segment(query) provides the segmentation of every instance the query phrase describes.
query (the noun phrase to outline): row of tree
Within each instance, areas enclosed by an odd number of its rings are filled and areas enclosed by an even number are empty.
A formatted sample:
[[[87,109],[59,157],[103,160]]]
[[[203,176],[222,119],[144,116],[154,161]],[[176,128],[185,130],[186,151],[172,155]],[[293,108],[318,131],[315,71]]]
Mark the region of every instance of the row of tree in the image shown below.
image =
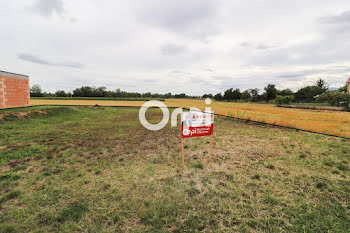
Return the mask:
[[[259,89],[255,88],[256,89],[249,89],[242,92],[237,88],[235,89],[231,88],[226,90],[223,95],[221,92],[215,95],[207,94],[203,95],[203,97],[212,97],[217,100],[222,101],[237,101],[239,100],[256,102],[261,101],[271,102],[269,101],[274,100],[279,96],[293,96],[294,100],[298,102],[313,102],[315,97],[316,96],[321,94],[328,90],[327,85],[324,80],[320,79],[312,86],[307,86],[300,89],[296,92],[294,92],[290,89],[278,90],[274,84],[269,84],[264,88],[264,92],[261,94],[259,94]]]
[[[256,102],[263,101],[267,102],[274,101],[278,104],[302,103],[306,103],[319,102],[324,103],[328,102],[330,105],[337,106],[348,106],[350,96],[347,90],[346,86],[340,88],[336,90],[329,90],[327,83],[323,79],[319,79],[313,85],[300,88],[298,91],[294,92],[290,89],[278,90],[275,85],[269,84],[265,87],[263,93],[259,95],[259,88],[245,90],[241,92],[238,88],[235,89],[231,88],[226,90],[223,94],[219,93],[215,95],[210,94],[206,94],[201,97],[205,98],[213,98],[219,101],[242,101],[249,102],[247,101]]]
[[[277,104],[304,103],[320,102],[323,103],[327,102],[331,105],[336,106],[349,106],[350,97],[345,86],[336,90],[329,90],[327,83],[323,79],[319,79],[314,85],[303,87],[298,90],[299,91],[294,92],[290,89],[278,90],[274,84],[269,84],[264,88],[262,93],[260,94],[259,89],[255,88],[242,91],[237,88],[235,89],[231,88],[226,90],[223,94],[219,93],[215,95],[209,94],[202,95],[202,98],[212,98],[219,101],[233,101],[256,102],[261,102],[263,101],[268,102],[273,101]],[[122,91],[118,89],[111,91],[104,87],[84,86],[77,88],[71,92],[66,92],[62,90],[58,90],[55,94],[43,92],[39,85],[34,85],[31,89],[31,96],[34,97],[53,96],[58,97],[108,97],[131,98],[201,98],[200,96],[189,96],[183,93],[174,95],[171,93],[161,94],[148,92],[146,93],[130,92]]]
[[[181,94],[174,94],[170,93],[162,94],[148,92],[146,93],[131,92],[121,91],[119,88],[113,91],[107,90],[107,88],[105,87],[83,86],[75,89],[71,92],[66,92],[63,90],[59,90],[54,93],[43,92],[42,88],[38,85],[33,85],[30,90],[30,96],[33,97],[108,97],[131,98],[200,98],[200,96],[189,96],[183,93]]]

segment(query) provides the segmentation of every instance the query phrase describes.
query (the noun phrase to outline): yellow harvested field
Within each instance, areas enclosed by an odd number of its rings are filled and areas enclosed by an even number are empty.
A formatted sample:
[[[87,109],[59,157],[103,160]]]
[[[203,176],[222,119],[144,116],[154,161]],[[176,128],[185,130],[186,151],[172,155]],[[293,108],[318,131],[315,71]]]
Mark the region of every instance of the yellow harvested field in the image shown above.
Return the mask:
[[[90,105],[92,106],[98,104],[96,105],[105,106],[140,106],[145,102],[143,101],[123,101],[95,100],[61,100],[41,99],[31,99],[30,104],[33,105]]]
[[[209,106],[205,104],[204,100],[174,99],[167,99],[164,103],[169,107],[184,107],[188,108],[192,107],[196,107],[204,110],[205,107],[210,107],[218,114],[236,117],[290,127],[318,132],[340,136],[348,137],[350,138],[350,112],[322,111],[300,109],[280,108],[273,105],[265,104],[239,103],[213,101]],[[34,99],[30,101],[32,105],[93,105],[97,104],[101,106],[141,106],[145,101],[119,101],[97,100],[44,100]]]

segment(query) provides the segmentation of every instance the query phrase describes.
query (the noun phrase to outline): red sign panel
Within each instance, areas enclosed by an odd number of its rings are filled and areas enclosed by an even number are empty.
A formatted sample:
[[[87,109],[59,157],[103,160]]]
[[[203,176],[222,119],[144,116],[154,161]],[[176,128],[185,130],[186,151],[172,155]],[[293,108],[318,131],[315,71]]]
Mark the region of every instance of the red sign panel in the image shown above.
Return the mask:
[[[209,126],[193,127],[183,126],[183,124],[181,128],[182,132],[182,138],[195,137],[205,136],[209,136],[213,134],[213,129],[214,125],[212,124]]]
[[[213,134],[214,120],[214,113],[212,112],[186,112],[182,113],[182,127],[181,125],[182,138],[208,136]]]

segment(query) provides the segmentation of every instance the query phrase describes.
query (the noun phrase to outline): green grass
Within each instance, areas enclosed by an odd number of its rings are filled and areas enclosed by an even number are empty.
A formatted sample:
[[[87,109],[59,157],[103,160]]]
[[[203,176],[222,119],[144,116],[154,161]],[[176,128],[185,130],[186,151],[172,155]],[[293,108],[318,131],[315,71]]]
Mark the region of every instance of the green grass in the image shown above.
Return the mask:
[[[314,102],[310,103],[293,103],[290,105],[294,105],[309,106],[324,106],[328,107],[332,106],[328,103],[317,103]]]
[[[252,125],[215,118],[214,161],[210,163],[210,144],[206,137],[185,139],[185,158],[186,168],[182,168],[180,129],[168,127],[158,132],[145,130],[138,121],[138,108],[51,107],[35,107],[0,111],[0,115],[4,116],[0,122],[0,232],[75,232],[79,231],[100,232],[236,232],[348,232],[350,228],[350,168],[350,141],[306,133]],[[160,121],[162,116],[160,109],[150,109],[147,113],[147,118],[154,122]]]
[[[118,101],[143,101],[154,100],[165,101],[165,99],[159,98],[137,98],[111,97],[31,97],[31,99],[38,99],[57,100],[99,100]]]

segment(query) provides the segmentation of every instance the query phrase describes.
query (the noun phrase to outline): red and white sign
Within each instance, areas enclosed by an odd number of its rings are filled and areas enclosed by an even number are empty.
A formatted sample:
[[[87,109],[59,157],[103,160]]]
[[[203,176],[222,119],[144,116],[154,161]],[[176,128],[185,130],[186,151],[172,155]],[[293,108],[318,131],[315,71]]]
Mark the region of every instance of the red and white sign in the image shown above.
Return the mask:
[[[214,112],[207,112],[192,111],[188,112],[183,112],[181,116],[181,118],[182,126],[181,124],[182,138],[208,136],[213,134],[214,120]]]

